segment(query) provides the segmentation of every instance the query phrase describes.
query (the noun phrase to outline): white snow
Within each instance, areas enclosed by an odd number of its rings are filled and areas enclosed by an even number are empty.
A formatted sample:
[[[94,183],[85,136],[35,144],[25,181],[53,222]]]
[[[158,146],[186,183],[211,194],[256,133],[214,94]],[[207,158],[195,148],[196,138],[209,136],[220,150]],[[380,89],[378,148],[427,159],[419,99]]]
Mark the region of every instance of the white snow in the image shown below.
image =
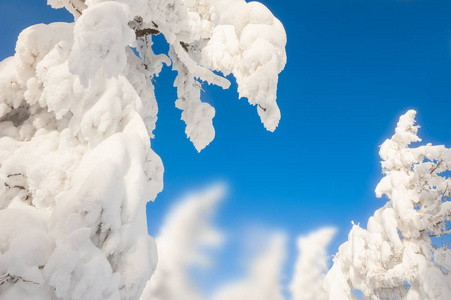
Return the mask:
[[[211,287],[212,291],[208,294],[199,287],[199,283],[193,275],[192,270],[202,268],[206,275],[220,271],[220,266],[213,258],[211,250],[219,251],[225,246],[223,230],[216,225],[213,218],[224,195],[224,186],[216,184],[196,193],[191,193],[183,197],[167,212],[157,238],[159,260],[155,274],[148,283],[141,299],[175,300],[182,299],[203,300],[207,299],[220,300],[231,299],[238,300],[243,299],[282,300],[287,299],[284,284],[286,278],[284,270],[288,248],[288,236],[282,232],[276,232],[258,227],[253,228],[246,227],[242,228],[244,242],[248,249],[247,255],[243,255],[245,272]],[[331,227],[325,227],[304,236],[298,236],[298,256],[296,265],[289,288],[291,292],[293,300],[308,299],[326,299],[325,291],[322,286],[329,258],[326,251],[328,245],[335,234],[336,229]],[[229,262],[237,261],[236,257]]]
[[[209,64],[209,54],[215,51],[213,43],[204,51],[218,26],[226,24],[231,17],[227,1],[182,0],[49,0],[48,4],[55,8],[64,7],[74,15],[75,23],[38,24],[25,29],[18,38],[15,56],[5,59],[0,65],[0,228],[0,298],[73,299],[137,299],[156,268],[157,258],[155,242],[147,233],[145,206],[148,201],[152,201],[163,188],[163,164],[151,148],[150,141],[156,124],[158,109],[151,80],[162,70],[163,64],[172,64],[179,73],[175,83],[178,90],[176,106],[181,109],[187,135],[199,151],[214,139],[213,119],[215,112],[211,105],[201,102],[201,82],[207,82],[228,88],[230,82],[212,70],[222,70]],[[262,118],[267,128],[273,130],[279,121],[275,101],[277,77],[285,62],[285,34],[282,26],[263,5],[238,1],[233,4],[247,12],[231,23],[244,48],[229,54],[235,58],[240,71],[235,71],[242,96],[249,96],[251,102],[269,108]],[[170,45],[170,54],[153,54],[151,33],[162,33]],[[241,78],[251,78],[255,73],[261,83],[251,87]],[[136,47],[139,57],[129,47]],[[260,95],[270,95],[267,100]],[[251,99],[255,93],[259,99]]]
[[[254,258],[250,263],[248,267],[248,273],[244,279],[224,285],[213,295],[212,299],[217,300],[225,300],[229,299],[240,300],[254,299],[267,300],[283,300],[282,287],[281,283],[282,275],[282,269],[286,254],[286,237],[282,234],[273,234],[268,237],[267,245],[262,249],[261,253],[256,253]]]
[[[2,243],[0,273],[20,278],[21,284],[16,285],[12,279],[0,288],[10,297],[27,292],[43,298],[85,299],[89,298],[134,299],[140,294],[156,265],[155,245],[146,228],[145,202],[153,200],[162,187],[162,165],[160,159],[150,148],[148,130],[154,128],[156,109],[152,88],[141,87],[141,97],[132,86],[146,83],[144,74],[137,72],[137,60],[131,50],[126,50],[130,66],[118,76],[109,78],[98,74],[84,87],[80,82],[79,77],[69,72],[68,61],[73,43],[73,24],[56,23],[49,25],[38,25],[28,28],[20,35],[15,56],[1,63],[0,87],[3,105],[0,144],[1,213],[18,219],[26,218],[27,222],[21,223],[22,230],[16,231],[14,223],[5,218],[0,219],[1,227],[15,237]],[[33,254],[17,251],[17,247],[22,247]],[[134,71],[133,78],[127,79],[129,69]],[[24,257],[37,257],[36,260],[25,260]]]
[[[446,223],[450,221],[451,212],[449,202],[450,192],[448,188],[450,179],[445,175],[439,174],[451,169],[450,149],[440,146],[425,145],[414,148],[408,146],[413,142],[422,141],[417,135],[419,126],[414,126],[416,111],[410,110],[400,118],[394,136],[382,144],[380,149],[381,163],[385,176],[375,189],[378,197],[386,196],[389,200],[382,208],[378,209],[368,221],[367,231],[355,224],[348,235],[348,241],[341,245],[334,261],[334,265],[325,278],[325,284],[330,300],[337,295],[343,299],[353,299],[352,290],[360,290],[365,299],[447,299],[451,293],[451,277],[449,277],[449,251],[446,245],[438,246],[433,244],[431,237],[449,234]]]
[[[166,216],[156,240],[158,247],[159,259],[156,271],[152,279],[148,282],[141,299],[170,300],[184,299],[189,300],[202,299],[202,295],[196,288],[190,276],[189,267],[205,265],[209,263],[208,257],[203,250],[207,247],[211,248],[220,246],[224,238],[222,233],[213,225],[212,218],[225,192],[225,185],[218,184],[210,187],[206,190],[199,193],[187,195],[174,206]]]
[[[297,243],[299,253],[294,272],[292,281],[290,285],[290,289],[292,296],[292,300],[317,300],[326,299],[326,293],[322,286],[323,280],[328,269],[328,262],[327,247],[334,236],[337,230],[331,227],[326,227],[310,233],[306,236],[302,236],[298,238]]]

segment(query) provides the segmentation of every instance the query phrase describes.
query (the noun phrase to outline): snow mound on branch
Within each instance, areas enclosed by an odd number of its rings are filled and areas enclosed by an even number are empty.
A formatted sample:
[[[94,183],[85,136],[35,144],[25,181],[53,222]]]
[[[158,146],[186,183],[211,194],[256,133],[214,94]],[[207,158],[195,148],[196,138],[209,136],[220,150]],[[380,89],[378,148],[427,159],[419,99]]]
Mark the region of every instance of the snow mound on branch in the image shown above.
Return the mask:
[[[107,78],[116,77],[125,68],[127,60],[126,50],[126,46],[130,44],[136,39],[133,30],[128,26],[127,7],[116,2],[104,2],[89,7],[83,11],[83,14],[77,21],[74,28],[74,43],[73,48],[69,57],[69,68],[71,73],[78,74],[81,82],[86,86],[89,80],[95,76],[99,71],[104,73]]]
[[[278,75],[284,68],[286,61],[285,47],[286,43],[286,35],[283,26],[264,5],[258,2],[253,2],[237,1],[213,1],[215,5],[222,8],[219,23],[214,29],[212,36],[203,51],[206,57],[204,61],[209,67],[222,72],[226,75],[232,73],[237,80],[240,97],[247,97],[251,105],[257,105],[258,112],[266,129],[273,132],[280,121],[280,111],[276,103],[276,98]]]

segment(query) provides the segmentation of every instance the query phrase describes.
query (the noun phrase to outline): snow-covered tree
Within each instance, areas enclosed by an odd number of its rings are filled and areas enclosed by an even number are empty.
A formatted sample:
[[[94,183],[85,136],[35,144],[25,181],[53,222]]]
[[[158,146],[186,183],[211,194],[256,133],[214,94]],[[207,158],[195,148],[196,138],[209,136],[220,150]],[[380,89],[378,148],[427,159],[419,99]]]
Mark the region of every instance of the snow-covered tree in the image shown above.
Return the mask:
[[[254,299],[265,300],[282,300],[286,299],[299,300],[319,300],[326,299],[326,293],[322,286],[323,280],[328,268],[328,261],[327,248],[337,229],[330,227],[325,227],[317,230],[306,235],[299,236],[297,240],[298,252],[296,264],[289,287],[291,294],[290,298],[287,297],[285,292],[286,288],[284,284],[284,266],[287,249],[287,236],[283,233],[274,234],[266,233],[264,239],[266,243],[266,247],[262,247],[263,251],[252,253],[252,259],[249,264],[247,275],[229,284],[225,284],[219,287],[211,299],[218,300],[225,300],[229,299],[240,300]]]
[[[298,237],[298,256],[290,286],[292,298],[285,297],[284,276],[284,265],[287,243],[286,233],[271,233],[266,230],[258,231],[257,238],[255,232],[245,237],[247,241],[251,240],[252,246],[245,261],[247,273],[224,283],[211,287],[213,291],[209,296],[200,289],[196,280],[192,276],[192,269],[198,269],[215,265],[211,251],[204,250],[219,250],[223,243],[224,237],[219,227],[215,226],[213,216],[216,212],[221,199],[224,194],[224,185],[213,185],[202,191],[189,194],[183,197],[167,212],[156,239],[159,259],[156,271],[147,285],[140,300],[189,300],[258,299],[279,300],[288,299],[297,300],[306,299],[318,300],[325,299],[325,293],[322,284],[328,265],[327,247],[336,232],[336,228],[326,227]]]
[[[163,186],[163,166],[159,156],[152,151],[150,143],[158,112],[152,81],[166,64],[172,63],[178,74],[175,84],[178,97],[175,105],[181,109],[187,135],[199,151],[215,137],[212,122],[214,108],[200,100],[201,83],[206,82],[228,88],[229,81],[213,71],[234,75],[238,83],[240,97],[247,97],[257,110],[266,128],[273,131],[281,118],[276,102],[276,89],[279,72],[284,68],[286,36],[282,25],[265,6],[257,2],[248,3],[240,0],[47,0],[54,9],[64,7],[74,15],[74,23],[39,24],[26,29],[19,35],[15,56],[0,62],[0,298],[13,299],[137,299],[155,269],[157,258],[154,241],[147,233],[145,203],[154,199]],[[155,55],[152,50],[152,35],[163,34],[170,46],[168,55]],[[130,46],[136,49],[138,57]]]
[[[334,261],[334,265],[324,280],[330,299],[354,299],[353,290],[359,290],[365,299],[449,299],[451,292],[451,278],[449,274],[451,266],[451,250],[445,245],[439,244],[432,239],[450,234],[451,205],[450,196],[451,183],[447,172],[451,170],[451,150],[443,146],[434,146],[430,144],[417,147],[409,147],[410,143],[422,141],[417,135],[418,126],[414,126],[416,111],[410,110],[400,118],[395,133],[391,139],[385,141],[381,146],[382,170],[385,175],[376,188],[376,195],[381,198],[383,194],[389,199],[383,207],[377,210],[368,222],[366,230],[355,224],[349,234],[348,241],[341,245]]]
[[[284,300],[283,287],[281,282],[282,278],[283,265],[286,255],[286,236],[283,234],[273,234],[268,236],[267,244],[260,253],[257,253],[248,266],[248,274],[242,279],[232,283],[226,284],[218,289],[212,299],[217,300],[226,300],[230,299],[239,300],[257,299],[262,300]]]
[[[328,269],[328,261],[330,258],[327,254],[327,247],[337,231],[336,228],[330,227],[325,227],[310,233],[308,235],[299,237],[297,242],[298,248],[298,256],[292,281],[290,285],[290,289],[292,296],[291,300],[319,300],[326,299],[326,293],[322,286],[323,280]]]
[[[218,207],[218,205],[224,196],[225,186],[217,184],[210,187],[206,190],[199,193],[190,194],[179,201],[167,214],[156,239],[158,250],[159,262],[155,273],[147,284],[143,294],[141,300],[200,300],[204,297],[190,277],[190,267],[200,267],[210,264],[210,257],[204,252],[205,248],[218,247],[223,239],[223,235],[213,224],[212,218]]]

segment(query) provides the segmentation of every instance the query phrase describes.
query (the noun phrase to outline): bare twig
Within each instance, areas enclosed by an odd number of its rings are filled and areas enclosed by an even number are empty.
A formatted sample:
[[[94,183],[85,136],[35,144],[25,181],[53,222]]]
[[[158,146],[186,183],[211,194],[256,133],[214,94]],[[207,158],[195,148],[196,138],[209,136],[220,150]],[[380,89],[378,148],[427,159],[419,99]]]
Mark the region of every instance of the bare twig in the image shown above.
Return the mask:
[[[74,5],[74,0],[70,0],[69,2],[70,4],[78,14],[82,15],[82,10],[80,10],[80,9],[75,3]],[[86,8],[86,4],[85,6],[84,1],[77,1],[83,6],[85,7],[83,8]]]
[[[428,233],[428,236],[431,237],[437,237],[442,236],[448,234],[450,234],[451,233],[451,229],[447,229],[449,230],[446,230],[437,234],[433,233]]]
[[[150,76],[151,80],[157,84],[159,86],[160,86],[157,80],[152,76]]]
[[[146,28],[142,29],[136,29],[135,32],[137,38],[142,37],[149,35],[156,35],[160,33],[157,29],[149,28]]]
[[[182,41],[181,40],[180,44],[185,51],[188,52],[188,45]]]
[[[25,176],[21,173],[15,173],[13,174],[8,174],[7,177],[8,178],[15,176]]]
[[[440,166],[443,161],[444,160],[441,160],[431,169],[430,174],[431,174]]]
[[[8,188],[18,188],[24,190],[25,190],[25,187],[23,186],[18,185],[10,186],[9,184],[5,183],[3,184]]]
[[[19,276],[12,275],[8,273],[7,274],[0,276],[0,285],[2,285],[8,281],[13,281],[14,283],[18,281],[18,280],[22,280],[23,282],[37,284],[35,285],[39,285],[39,283],[29,280],[27,280]]]

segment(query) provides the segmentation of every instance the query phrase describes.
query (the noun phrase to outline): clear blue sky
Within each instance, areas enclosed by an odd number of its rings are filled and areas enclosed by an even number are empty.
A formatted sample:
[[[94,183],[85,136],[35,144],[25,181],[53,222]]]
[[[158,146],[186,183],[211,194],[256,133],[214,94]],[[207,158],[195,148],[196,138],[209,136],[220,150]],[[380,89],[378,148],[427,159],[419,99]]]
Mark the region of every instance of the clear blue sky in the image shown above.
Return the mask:
[[[418,0],[406,1],[384,0],[267,0],[263,1],[284,24],[288,38],[287,52],[288,62],[279,79],[278,102],[283,116],[275,133],[269,133],[263,127],[254,108],[244,99],[238,100],[235,84],[227,92],[215,87],[204,87],[203,100],[212,103],[216,110],[215,125],[217,138],[199,154],[185,137],[184,124],[180,119],[180,111],[174,107],[177,92],[171,87],[175,74],[168,68],[157,80],[156,92],[160,111],[152,147],[161,157],[165,166],[165,188],[154,203],[148,205],[150,234],[155,234],[164,213],[176,197],[217,180],[226,181],[231,189],[218,216],[219,223],[232,233],[238,233],[243,226],[260,223],[268,227],[286,230],[293,238],[323,225],[337,226],[340,231],[331,248],[331,253],[335,253],[339,244],[345,241],[352,220],[365,225],[368,218],[385,200],[374,197],[374,189],[381,176],[377,146],[393,134],[398,117],[408,109],[417,109],[421,137],[427,142],[451,145],[450,121],[451,107],[451,0]],[[12,1],[0,0],[1,59],[13,54],[15,41],[19,32],[29,25],[71,19],[67,13],[50,9],[43,1],[30,0]],[[212,283],[234,272],[235,265],[229,261],[234,254],[233,245],[223,255],[224,272],[209,279]]]

